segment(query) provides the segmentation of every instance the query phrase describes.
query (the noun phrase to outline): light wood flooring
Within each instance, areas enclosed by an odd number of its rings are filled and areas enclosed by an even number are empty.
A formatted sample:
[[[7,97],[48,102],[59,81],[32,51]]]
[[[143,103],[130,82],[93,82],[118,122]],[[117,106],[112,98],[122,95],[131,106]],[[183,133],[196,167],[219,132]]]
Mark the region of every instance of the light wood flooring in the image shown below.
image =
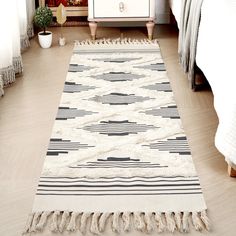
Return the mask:
[[[31,42],[31,48],[23,54],[24,74],[10,87],[5,89],[5,95],[0,101],[0,222],[0,236],[19,236],[24,227],[28,214],[31,210],[38,180],[41,172],[47,147],[68,68],[69,61],[72,54],[73,40],[89,38],[89,27],[68,27],[63,29],[63,33],[67,40],[67,46],[59,47],[57,41],[60,32],[60,28],[53,28],[54,40],[52,48],[48,49],[41,49],[38,44],[36,36]],[[196,168],[198,172],[212,223],[211,236],[234,236],[236,221],[236,180],[227,176],[227,166],[222,155],[216,149],[214,145],[214,138],[218,121],[213,106],[213,97],[211,91],[192,92],[188,82],[178,63],[177,50],[177,32],[172,26],[158,26],[155,30],[155,38],[159,39],[162,52],[185,130],[188,138]],[[139,38],[147,37],[145,28],[98,28],[98,38],[106,37],[117,38],[122,33],[124,37]],[[45,232],[40,235],[56,235]],[[200,235],[199,233],[193,232],[188,235]],[[141,235],[137,232],[128,235]],[[65,235],[81,235],[77,234],[63,234]]]

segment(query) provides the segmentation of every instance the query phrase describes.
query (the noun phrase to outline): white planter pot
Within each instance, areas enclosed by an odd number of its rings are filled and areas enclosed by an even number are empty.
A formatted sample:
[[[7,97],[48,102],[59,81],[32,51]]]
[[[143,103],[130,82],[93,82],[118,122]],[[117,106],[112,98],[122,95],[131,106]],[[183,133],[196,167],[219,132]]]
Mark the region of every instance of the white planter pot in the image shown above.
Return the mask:
[[[48,31],[45,32],[49,34],[45,35],[41,34],[44,32],[42,31],[38,33],[38,37],[40,46],[43,48],[50,48],[52,43],[52,32]]]

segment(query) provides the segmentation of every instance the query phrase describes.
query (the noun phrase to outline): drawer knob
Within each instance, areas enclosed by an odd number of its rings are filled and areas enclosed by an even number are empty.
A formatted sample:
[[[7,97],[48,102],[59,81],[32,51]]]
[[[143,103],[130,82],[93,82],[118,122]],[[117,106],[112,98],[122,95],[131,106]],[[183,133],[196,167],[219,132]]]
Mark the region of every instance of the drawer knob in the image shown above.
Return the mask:
[[[123,2],[120,2],[119,4],[119,8],[120,12],[123,12],[125,7]]]

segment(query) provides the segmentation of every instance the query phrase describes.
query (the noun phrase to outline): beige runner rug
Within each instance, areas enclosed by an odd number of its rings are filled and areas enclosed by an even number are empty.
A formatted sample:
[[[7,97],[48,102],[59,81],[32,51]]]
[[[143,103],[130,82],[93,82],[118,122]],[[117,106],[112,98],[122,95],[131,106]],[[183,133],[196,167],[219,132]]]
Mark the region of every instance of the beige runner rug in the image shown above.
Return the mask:
[[[189,232],[192,228],[198,230],[209,229],[209,221],[207,217],[205,203],[197,174],[193,164],[186,136],[183,129],[158,43],[155,41],[122,39],[115,40],[85,41],[76,43],[71,61],[55,123],[49,145],[32,212],[29,217],[24,233],[26,234],[49,229],[53,232],[76,231],[86,233],[102,234],[106,229],[124,234],[125,231],[139,230],[144,233],[170,231]]]

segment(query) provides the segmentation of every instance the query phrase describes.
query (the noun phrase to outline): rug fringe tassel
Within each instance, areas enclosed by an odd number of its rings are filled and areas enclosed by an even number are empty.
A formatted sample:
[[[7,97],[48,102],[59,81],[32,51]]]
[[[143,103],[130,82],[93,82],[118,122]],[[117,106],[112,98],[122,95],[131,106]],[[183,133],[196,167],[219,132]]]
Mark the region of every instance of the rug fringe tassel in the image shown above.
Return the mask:
[[[207,215],[207,214],[206,210],[202,211],[201,210],[200,217],[201,219],[204,224],[207,231],[210,231],[210,221]]]
[[[113,212],[112,227],[112,231],[118,233],[120,233],[121,229],[120,231],[120,224],[119,220],[120,216],[121,213],[119,212],[115,212],[114,214]]]
[[[29,214],[25,227],[22,233],[22,235],[27,234],[29,231],[31,227],[34,216],[35,213],[30,213],[32,214]]]
[[[39,220],[38,224],[36,226],[36,231],[42,231],[44,227],[46,224],[48,218],[51,213],[52,212],[46,211],[42,213]]]
[[[76,231],[76,223],[77,217],[78,217],[80,213],[78,212],[72,212],[70,216],[70,220],[69,223],[67,227],[67,231],[72,231],[70,232]]]
[[[134,227],[136,230],[144,232],[145,230],[145,226],[146,226],[143,218],[143,214],[140,212],[135,212],[134,215]]]
[[[81,212],[59,211],[54,211],[36,212],[30,214],[24,230],[23,235],[44,230],[48,225],[50,230],[53,232],[75,231],[79,229],[83,235],[90,229],[90,232],[95,235],[99,235],[100,233],[104,232],[109,220],[111,223],[111,228],[113,232],[120,233],[122,230],[126,232],[131,230],[133,228],[141,232],[150,233],[154,231],[162,232],[167,231],[172,233],[176,231],[185,233],[190,231],[190,221],[196,231],[201,231],[205,229],[209,231],[210,229],[210,222],[206,210],[196,212],[127,212],[107,212],[103,213],[99,212]]]
[[[87,222],[90,217],[92,214],[93,213],[83,213],[81,217],[81,223],[80,230],[82,234],[85,234],[87,226]]]
[[[106,38],[102,38],[104,39],[93,40],[89,39],[81,41],[75,41],[75,46],[90,45],[102,45],[111,44],[116,45],[133,44],[146,44],[148,45],[153,44],[158,45],[158,40],[156,39],[152,40],[146,39],[140,39],[122,38],[112,39]]]
[[[99,227],[99,218],[101,214],[102,213],[97,212],[93,214],[91,223],[90,232],[96,235],[99,235],[100,234]]]
[[[131,212],[124,212],[122,215],[123,224],[124,226],[124,230],[125,232],[129,232],[131,227]]]
[[[203,222],[201,220],[200,216],[197,212],[193,212],[192,215],[192,221],[194,226],[197,231],[202,231],[204,228]]]
[[[157,228],[159,233],[163,232],[165,229],[166,228],[165,223],[163,220],[162,214],[160,212],[156,212],[154,216],[154,218],[157,224]]]
[[[168,213],[165,213],[166,222],[167,228],[169,232],[173,233],[176,229],[175,219],[173,218],[173,214],[170,212],[166,212]]]
[[[64,231],[68,220],[70,216],[70,215],[69,211],[64,211],[62,215],[61,224],[60,222],[59,228],[59,232],[63,232]]]
[[[100,232],[104,232],[105,230],[106,223],[111,214],[112,213],[110,213],[106,212],[108,213],[103,213],[100,218],[99,221],[99,230]]]
[[[60,211],[55,211],[52,215],[52,221],[50,226],[50,230],[53,232],[58,232],[59,228],[58,230],[59,219],[58,219],[60,215]]]
[[[183,232],[183,230],[182,227],[183,229],[182,224],[182,219],[181,221],[182,216],[181,212],[177,212],[174,214],[174,218],[175,220],[176,226],[179,232]]]
[[[189,227],[189,222],[190,212],[184,212],[183,214],[182,223],[183,221],[182,227],[183,225],[183,232],[185,232],[185,233],[189,232],[190,228]]]
[[[147,233],[151,233],[154,229],[154,225],[152,220],[153,216],[153,213],[152,212],[148,212],[144,214],[144,220],[146,224],[146,229]]]
[[[36,232],[37,230],[37,228],[36,227],[39,221],[42,214],[42,212],[36,212],[34,215],[31,227],[30,228],[29,232]]]

